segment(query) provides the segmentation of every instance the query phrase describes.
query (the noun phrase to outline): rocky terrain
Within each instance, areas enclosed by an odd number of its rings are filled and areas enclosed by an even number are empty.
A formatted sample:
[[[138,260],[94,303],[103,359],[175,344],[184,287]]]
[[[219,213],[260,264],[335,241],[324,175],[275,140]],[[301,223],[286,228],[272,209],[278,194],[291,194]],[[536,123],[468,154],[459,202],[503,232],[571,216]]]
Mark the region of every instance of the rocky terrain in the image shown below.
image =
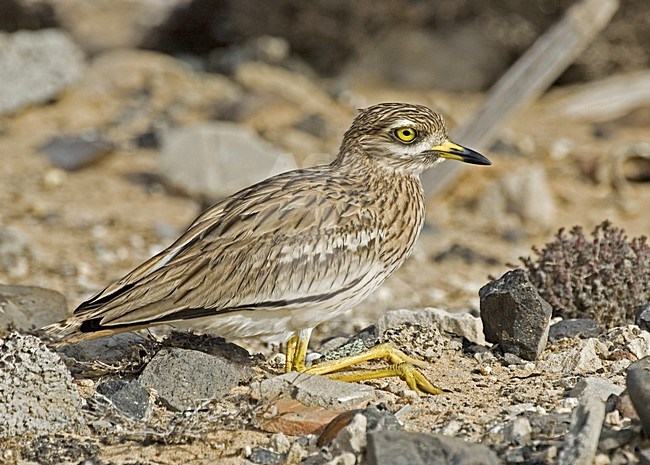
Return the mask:
[[[438,2],[436,8],[400,9],[397,1],[372,10],[359,1],[348,16],[335,15],[319,2],[308,12],[287,1],[276,16],[263,9],[248,17],[242,1],[209,20],[206,11],[223,11],[209,1],[123,2],[123,8],[97,0],[92,11],[83,2],[11,1],[0,13],[0,107],[0,463],[175,464],[448,464],[605,464],[650,463],[650,373],[650,254],[645,236],[650,232],[650,113],[643,15],[644,2],[624,4],[612,23],[550,91],[504,124],[494,145],[478,148],[495,162],[492,167],[467,169],[449,186],[427,201],[427,221],[414,254],[401,270],[345,318],[323,324],[313,334],[310,359],[331,359],[386,341],[426,363],[423,373],[444,391],[440,396],[419,395],[398,379],[347,384],[315,376],[283,374],[280,350],[256,341],[226,341],[202,332],[171,332],[170,327],[120,335],[54,350],[36,329],[68,316],[77,304],[169,244],[210,203],[275,172],[331,161],[356,109],[382,100],[423,103],[443,113],[453,129],[469,119],[484,100],[486,89],[558,14],[557,5],[542,12],[509,10],[499,1],[481,11],[471,2]],[[451,47],[469,43],[485,61],[462,52],[453,73],[438,73]],[[605,100],[594,109],[592,101],[642,83],[633,101]],[[210,37],[202,51],[188,24]],[[430,46],[412,55],[403,51],[423,43]],[[302,27],[286,26],[291,11]],[[386,55],[401,58],[386,70]],[[454,40],[440,33],[456,25]],[[341,34],[327,36],[327,23]]]

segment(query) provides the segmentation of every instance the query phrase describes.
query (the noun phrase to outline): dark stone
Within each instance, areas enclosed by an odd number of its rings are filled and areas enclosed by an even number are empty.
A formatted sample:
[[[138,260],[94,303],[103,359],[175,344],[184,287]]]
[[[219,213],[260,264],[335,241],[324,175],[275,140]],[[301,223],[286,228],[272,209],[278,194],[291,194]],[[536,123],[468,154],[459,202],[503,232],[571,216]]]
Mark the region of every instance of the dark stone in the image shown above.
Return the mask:
[[[535,360],[545,347],[547,340],[552,308],[539,294],[528,278],[527,274],[524,270],[516,269],[507,273],[500,278],[482,287],[479,292],[481,316],[486,340],[500,345],[504,352],[509,352],[527,360]]]
[[[109,380],[102,383],[97,386],[97,392],[106,397],[117,410],[127,416],[136,420],[141,420],[145,415],[147,411],[149,395],[146,389],[143,388],[137,380]]]
[[[51,139],[39,148],[45,154],[53,165],[64,170],[69,171],[77,170],[93,163],[111,152],[114,148],[113,144],[102,136],[95,133],[88,134],[56,136]]]
[[[362,330],[358,333],[350,338],[347,342],[336,348],[328,351],[322,355],[321,360],[323,361],[334,360],[343,357],[354,355],[375,346],[378,342],[378,337],[376,325],[370,325]]]
[[[161,350],[147,365],[140,376],[139,381],[143,387],[154,389],[165,404],[172,409],[182,411],[197,407],[201,402],[209,399],[220,398],[228,394],[231,389],[239,384],[241,377],[241,371],[229,361],[221,357],[212,356],[198,351],[173,348]]]
[[[432,434],[398,431],[376,431],[368,434],[366,455],[367,465],[446,465],[452,463],[456,465],[495,465],[500,463],[495,453],[483,445],[471,443],[455,438],[438,434]]]
[[[260,447],[255,447],[252,451],[248,458],[250,462],[261,465],[282,465],[284,461],[285,455],[265,449]]]
[[[568,319],[557,322],[549,327],[549,341],[553,343],[563,338],[569,338],[578,337],[584,339],[596,337],[600,335],[600,329],[597,321],[590,319]]]
[[[648,303],[638,309],[635,316],[635,324],[644,330],[650,332],[650,301]]]
[[[12,286],[0,285],[0,327],[9,327],[21,331],[32,331],[65,318],[68,314],[66,298],[60,293],[53,290],[32,286]]]
[[[634,407],[641,421],[646,436],[650,436],[650,356],[646,356],[630,365],[627,370],[627,377],[626,384],[628,393]]]

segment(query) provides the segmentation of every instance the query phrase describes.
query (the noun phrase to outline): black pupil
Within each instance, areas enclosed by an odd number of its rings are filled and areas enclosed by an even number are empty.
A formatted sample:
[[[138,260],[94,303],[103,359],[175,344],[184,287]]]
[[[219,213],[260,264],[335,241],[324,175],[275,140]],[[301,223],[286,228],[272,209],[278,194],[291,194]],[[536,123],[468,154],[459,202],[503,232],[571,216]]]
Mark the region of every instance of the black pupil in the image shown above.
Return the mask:
[[[411,134],[410,130],[403,130],[403,136],[407,137],[411,136]]]

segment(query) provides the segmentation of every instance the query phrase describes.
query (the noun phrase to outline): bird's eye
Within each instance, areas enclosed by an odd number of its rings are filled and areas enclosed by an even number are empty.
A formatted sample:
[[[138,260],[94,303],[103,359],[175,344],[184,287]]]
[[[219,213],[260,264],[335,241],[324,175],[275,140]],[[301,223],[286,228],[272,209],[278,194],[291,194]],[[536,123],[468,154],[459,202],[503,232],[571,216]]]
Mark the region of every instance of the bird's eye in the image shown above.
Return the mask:
[[[394,131],[395,136],[402,142],[407,144],[413,142],[417,136],[417,132],[413,128],[406,127],[402,128],[399,128]]]

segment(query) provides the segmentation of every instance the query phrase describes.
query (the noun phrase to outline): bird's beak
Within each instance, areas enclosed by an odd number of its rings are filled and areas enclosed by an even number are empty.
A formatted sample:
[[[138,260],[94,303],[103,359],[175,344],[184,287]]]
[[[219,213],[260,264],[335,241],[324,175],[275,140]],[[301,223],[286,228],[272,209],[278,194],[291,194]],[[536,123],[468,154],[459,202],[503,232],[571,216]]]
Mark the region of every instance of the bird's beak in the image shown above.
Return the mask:
[[[439,156],[443,158],[456,160],[471,164],[482,165],[491,165],[492,163],[488,158],[473,150],[462,146],[448,140],[439,145],[432,147],[430,150],[437,152]]]

